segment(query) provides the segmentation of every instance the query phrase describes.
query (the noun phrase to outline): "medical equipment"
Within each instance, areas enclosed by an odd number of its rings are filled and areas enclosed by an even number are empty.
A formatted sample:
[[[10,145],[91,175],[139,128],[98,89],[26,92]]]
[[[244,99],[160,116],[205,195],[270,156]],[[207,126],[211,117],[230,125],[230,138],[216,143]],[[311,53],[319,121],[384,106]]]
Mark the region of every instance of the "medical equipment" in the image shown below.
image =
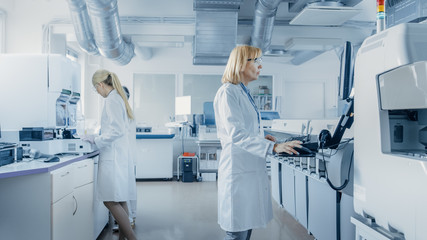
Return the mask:
[[[55,132],[53,128],[33,127],[24,127],[19,132],[19,140],[22,141],[35,141],[50,140],[54,139],[55,135]]]
[[[308,120],[287,120],[281,119],[273,120],[272,130],[265,131],[274,136],[281,141],[297,140],[309,142],[305,146],[312,148],[311,154],[290,155],[280,154],[268,157],[271,161],[271,182],[273,198],[312,234],[318,240],[343,239],[354,239],[355,227],[348,221],[354,214],[352,203],[353,187],[353,173],[352,169],[353,152],[352,131],[346,131],[351,125],[346,112],[340,119]],[[327,132],[331,138],[327,140],[320,136],[323,131],[325,137]],[[319,149],[318,138],[322,143],[323,149]],[[335,137],[331,137],[330,132],[334,132]],[[336,149],[328,148],[328,146]]]
[[[425,205],[427,198],[427,191],[424,191],[427,181],[427,155],[423,137],[424,133],[423,129],[427,123],[424,119],[424,113],[427,108],[427,51],[427,24],[404,23],[393,27],[366,39],[360,49],[356,58],[355,73],[355,116],[354,137],[354,208],[359,217],[352,218],[352,222],[356,225],[356,239],[424,239],[427,235],[427,209]]]
[[[52,155],[55,154],[63,154],[68,153],[75,154],[88,153],[92,152],[96,150],[96,146],[84,141],[80,139],[53,139],[55,140],[41,141],[20,141],[20,146],[27,148],[33,148],[38,150],[41,152]]]
[[[62,55],[56,54],[3,54],[0,63],[0,70],[4,84],[0,90],[0,102],[9,104],[2,104],[2,112],[7,113],[0,116],[0,120],[4,131],[18,131],[23,127],[67,128],[71,129],[76,128],[77,122],[77,107],[80,97],[80,82],[81,76],[80,65],[76,62],[74,62]]]
[[[16,160],[16,150],[17,144],[13,143],[4,142],[0,142],[0,166],[6,165],[12,163]]]

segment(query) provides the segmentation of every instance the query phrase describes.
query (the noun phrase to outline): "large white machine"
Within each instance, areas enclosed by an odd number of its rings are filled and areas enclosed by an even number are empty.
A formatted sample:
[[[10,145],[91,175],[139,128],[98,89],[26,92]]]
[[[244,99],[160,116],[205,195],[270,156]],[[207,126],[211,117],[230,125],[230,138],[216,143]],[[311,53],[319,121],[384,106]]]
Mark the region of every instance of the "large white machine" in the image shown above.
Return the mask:
[[[366,39],[357,54],[355,68],[355,86],[354,163],[354,209],[359,216],[352,220],[356,227],[360,239],[427,239],[427,189],[427,169],[426,134],[424,129],[427,124],[426,114],[427,108],[427,24],[408,23],[398,25],[377,34]]]
[[[73,127],[77,123],[72,119],[76,114],[76,105],[80,97],[80,65],[74,62],[62,55],[56,54],[2,54],[0,57],[0,71],[2,75],[2,87],[0,88],[1,112],[1,117],[2,129],[5,131],[13,131],[20,130],[24,127],[47,127],[51,128],[62,127]]]
[[[34,148],[46,154],[67,153],[82,153],[95,151],[91,145],[78,139],[72,139],[71,133],[66,138],[62,132],[74,132],[78,124],[78,106],[80,98],[81,73],[80,64],[58,54],[1,54],[0,59],[0,70],[2,81],[0,92],[1,111],[0,118],[3,131],[10,132],[13,137],[9,140],[16,143],[18,132],[24,128],[49,129],[57,134],[54,138],[51,135],[49,139],[31,138],[32,131],[27,131],[26,139],[20,139],[20,146]]]

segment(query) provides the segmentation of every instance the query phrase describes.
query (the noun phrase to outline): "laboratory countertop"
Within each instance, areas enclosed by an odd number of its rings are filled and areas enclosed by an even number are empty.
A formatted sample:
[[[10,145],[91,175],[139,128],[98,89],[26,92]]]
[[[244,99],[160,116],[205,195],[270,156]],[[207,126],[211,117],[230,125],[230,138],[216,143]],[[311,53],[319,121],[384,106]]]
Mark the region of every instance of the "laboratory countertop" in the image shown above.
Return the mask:
[[[220,144],[220,140],[218,139],[200,139],[200,138],[195,142],[198,144]]]
[[[136,139],[170,139],[174,138],[175,134],[161,133],[137,133],[136,135]]]
[[[73,163],[93,157],[99,154],[99,151],[94,151],[94,152],[86,154],[61,156],[59,162],[44,162],[45,158],[35,159],[37,160],[29,159],[25,159],[22,161],[6,165],[0,167],[0,179],[4,178],[8,178],[21,176],[42,173],[49,172],[60,168]]]

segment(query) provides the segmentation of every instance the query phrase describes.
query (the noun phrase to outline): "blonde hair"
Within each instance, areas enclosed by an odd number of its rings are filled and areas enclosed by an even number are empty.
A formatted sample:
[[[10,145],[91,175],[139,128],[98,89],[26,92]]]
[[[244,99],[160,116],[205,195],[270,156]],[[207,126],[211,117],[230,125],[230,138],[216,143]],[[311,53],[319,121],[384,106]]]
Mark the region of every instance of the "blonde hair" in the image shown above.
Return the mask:
[[[123,100],[125,104],[127,115],[129,119],[134,119],[134,116],[131,108],[127,99],[126,94],[124,91],[119,79],[118,78],[116,74],[103,69],[99,69],[101,70],[98,70],[93,74],[92,81],[93,86],[101,82],[108,85],[113,87],[119,94]]]
[[[228,82],[236,85],[241,82],[240,75],[241,72],[244,71],[248,62],[248,59],[252,59],[261,57],[262,52],[260,48],[255,47],[246,45],[241,45],[234,48],[230,54],[224,73],[222,77],[222,83],[226,83]]]

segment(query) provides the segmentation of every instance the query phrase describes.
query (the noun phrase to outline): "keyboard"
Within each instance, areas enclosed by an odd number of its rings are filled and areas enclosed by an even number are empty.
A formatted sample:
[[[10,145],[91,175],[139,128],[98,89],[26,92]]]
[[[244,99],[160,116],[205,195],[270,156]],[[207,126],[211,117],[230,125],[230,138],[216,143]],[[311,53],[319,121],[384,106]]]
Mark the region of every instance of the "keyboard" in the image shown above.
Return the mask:
[[[293,149],[299,152],[299,155],[292,154],[288,154],[284,152],[276,154],[279,156],[290,157],[313,157],[315,156],[318,149],[318,145],[317,142],[308,142],[306,143],[301,144],[302,147],[300,148],[296,147]]]

